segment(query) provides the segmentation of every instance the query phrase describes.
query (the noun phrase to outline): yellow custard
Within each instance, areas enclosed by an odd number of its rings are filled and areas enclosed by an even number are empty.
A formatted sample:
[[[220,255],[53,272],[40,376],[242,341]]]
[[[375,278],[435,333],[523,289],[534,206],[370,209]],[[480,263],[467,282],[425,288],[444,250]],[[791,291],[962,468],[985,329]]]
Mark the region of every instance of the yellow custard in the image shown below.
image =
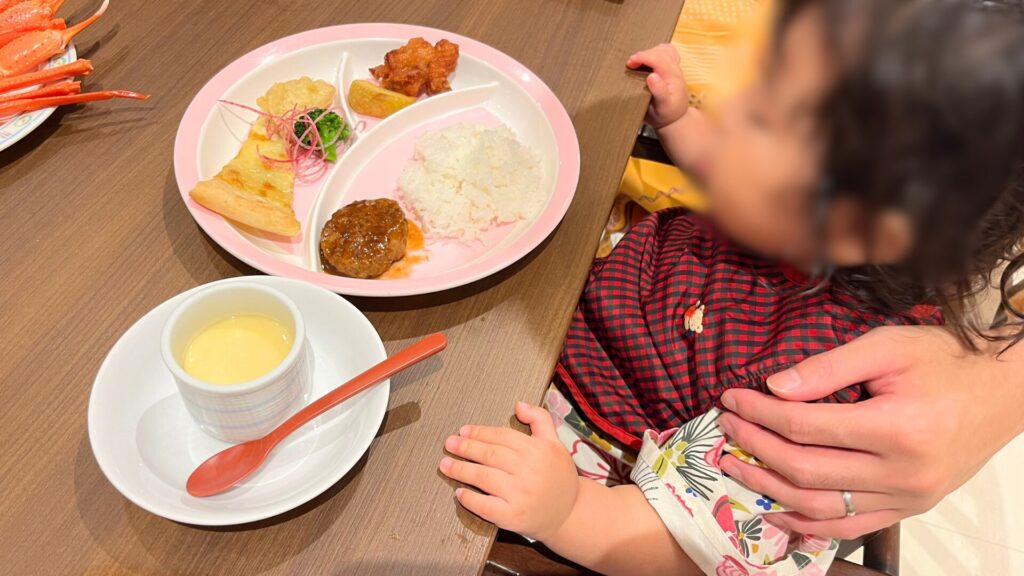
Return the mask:
[[[192,376],[207,383],[227,385],[240,383],[259,378],[272,370],[283,361],[291,349],[294,336],[284,325],[270,318],[259,315],[236,315],[214,323],[194,336],[186,348],[182,364],[185,371]]]

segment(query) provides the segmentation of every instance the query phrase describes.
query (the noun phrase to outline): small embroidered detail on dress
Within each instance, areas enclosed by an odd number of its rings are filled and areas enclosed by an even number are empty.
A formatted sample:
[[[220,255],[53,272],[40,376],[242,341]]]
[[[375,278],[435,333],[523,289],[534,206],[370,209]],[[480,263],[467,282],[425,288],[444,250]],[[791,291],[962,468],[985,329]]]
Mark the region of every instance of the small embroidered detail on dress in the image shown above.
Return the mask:
[[[705,307],[699,299],[695,304],[689,307],[684,314],[684,328],[696,334],[699,334],[703,332],[703,322],[705,311]]]

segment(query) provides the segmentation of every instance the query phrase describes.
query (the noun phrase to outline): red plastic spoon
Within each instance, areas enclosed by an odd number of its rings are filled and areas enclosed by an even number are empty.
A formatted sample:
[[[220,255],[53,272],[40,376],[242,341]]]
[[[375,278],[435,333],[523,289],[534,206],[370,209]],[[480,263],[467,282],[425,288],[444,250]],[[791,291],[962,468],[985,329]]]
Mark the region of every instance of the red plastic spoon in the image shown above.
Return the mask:
[[[225,491],[257,470],[276,446],[286,437],[313,419],[355,395],[403,370],[442,351],[447,345],[447,338],[442,333],[435,333],[393,355],[345,383],[299,411],[264,437],[240,444],[224,450],[207,459],[193,471],[186,484],[187,493],[197,497],[211,496]]]

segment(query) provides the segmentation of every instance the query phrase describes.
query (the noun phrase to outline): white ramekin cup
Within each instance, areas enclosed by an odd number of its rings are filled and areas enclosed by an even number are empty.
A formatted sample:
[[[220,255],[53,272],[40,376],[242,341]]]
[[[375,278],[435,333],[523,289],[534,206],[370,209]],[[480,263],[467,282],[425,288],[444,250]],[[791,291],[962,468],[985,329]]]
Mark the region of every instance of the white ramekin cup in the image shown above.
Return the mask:
[[[296,305],[281,292],[253,282],[238,281],[219,284],[201,289],[186,299],[170,316],[163,329],[161,347],[163,359],[174,379],[187,409],[202,430],[212,437],[231,443],[238,443],[262,437],[306,404],[311,386],[313,363],[312,351],[307,341],[303,319]],[[184,371],[181,360],[191,339],[203,329],[233,315],[262,315],[275,320],[293,331],[294,337],[292,348],[282,362],[268,373],[256,379],[234,385],[218,385],[200,381]]]

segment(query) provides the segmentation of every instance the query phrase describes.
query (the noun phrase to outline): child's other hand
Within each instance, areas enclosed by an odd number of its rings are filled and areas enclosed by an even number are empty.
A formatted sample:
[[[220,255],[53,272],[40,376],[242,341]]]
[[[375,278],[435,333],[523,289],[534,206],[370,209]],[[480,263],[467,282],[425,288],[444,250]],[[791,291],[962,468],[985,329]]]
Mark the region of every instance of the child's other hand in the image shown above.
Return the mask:
[[[627,68],[636,69],[644,65],[653,70],[647,77],[646,81],[653,98],[646,117],[646,122],[656,129],[669,125],[683,117],[689,109],[689,94],[687,85],[680,66],[680,55],[671,44],[662,44],[653,48],[633,54],[627,61]]]
[[[450,436],[445,443],[446,450],[465,461],[445,457],[440,461],[440,470],[451,479],[479,488],[483,493],[464,488],[456,489],[456,498],[466,509],[500,527],[542,541],[556,534],[570,514],[575,504],[579,484],[575,466],[570,455],[558,439],[552,419],[546,410],[520,402],[516,404],[516,417],[531,428],[532,437],[508,428],[473,426],[463,426],[458,436]]]

